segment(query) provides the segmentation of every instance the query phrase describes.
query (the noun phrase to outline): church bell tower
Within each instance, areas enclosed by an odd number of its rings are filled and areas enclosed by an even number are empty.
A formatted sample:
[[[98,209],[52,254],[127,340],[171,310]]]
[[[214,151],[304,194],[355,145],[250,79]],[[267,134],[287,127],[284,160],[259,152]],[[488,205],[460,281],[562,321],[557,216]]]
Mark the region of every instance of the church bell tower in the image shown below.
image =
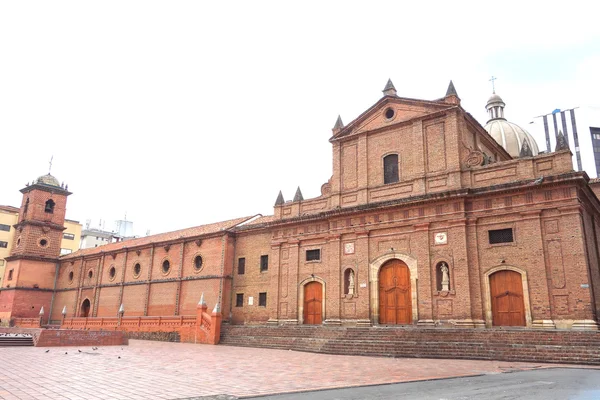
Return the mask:
[[[44,306],[43,322],[47,322],[49,316],[63,233],[66,210],[67,197],[71,194],[65,186],[60,184],[58,180],[49,173],[38,178],[21,190],[23,197],[19,213],[18,223],[14,225],[15,233],[11,253],[7,260],[4,277],[0,291],[0,318],[4,323],[12,318],[35,318],[40,316],[40,310]]]

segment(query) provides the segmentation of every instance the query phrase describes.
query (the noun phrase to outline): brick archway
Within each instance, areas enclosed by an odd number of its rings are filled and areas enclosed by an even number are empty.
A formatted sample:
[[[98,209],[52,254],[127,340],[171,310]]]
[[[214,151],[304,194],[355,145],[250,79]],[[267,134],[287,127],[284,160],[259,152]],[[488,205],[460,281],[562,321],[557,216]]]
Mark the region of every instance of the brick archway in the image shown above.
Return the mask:
[[[531,309],[527,276],[527,272],[517,267],[507,265],[503,265],[492,268],[484,273],[484,296],[485,304],[484,303],[485,310],[485,326],[490,329],[493,325],[492,304],[490,282],[490,276],[499,271],[508,270],[516,272],[521,275],[523,293],[523,297],[525,317],[525,326],[529,328],[533,327],[532,320]]]
[[[412,320],[415,324],[418,320],[418,306],[417,283],[418,277],[417,262],[416,258],[412,257],[411,255],[399,252],[390,252],[376,258],[370,263],[369,268],[370,300],[370,314],[371,324],[375,325],[379,325],[379,272],[382,266],[388,261],[394,259],[398,259],[402,261],[408,266],[410,273],[411,299],[412,307]]]
[[[90,316],[91,308],[91,303],[89,299],[87,298],[81,303],[80,310],[80,317],[82,317],[86,318]]]

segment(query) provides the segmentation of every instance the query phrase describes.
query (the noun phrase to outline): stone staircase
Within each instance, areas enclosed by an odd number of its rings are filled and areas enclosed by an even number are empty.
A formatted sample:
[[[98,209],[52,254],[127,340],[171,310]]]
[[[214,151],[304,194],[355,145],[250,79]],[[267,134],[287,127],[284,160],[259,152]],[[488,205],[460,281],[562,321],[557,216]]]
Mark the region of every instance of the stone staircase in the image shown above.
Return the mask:
[[[0,347],[4,347],[27,346],[34,346],[34,340],[31,335],[21,334],[0,334]]]
[[[585,364],[600,365],[600,331],[500,329],[421,328],[413,327],[340,327],[312,326],[259,326],[229,325],[223,324],[221,332],[221,344],[236,346],[256,347],[347,355],[398,357],[469,359]]]

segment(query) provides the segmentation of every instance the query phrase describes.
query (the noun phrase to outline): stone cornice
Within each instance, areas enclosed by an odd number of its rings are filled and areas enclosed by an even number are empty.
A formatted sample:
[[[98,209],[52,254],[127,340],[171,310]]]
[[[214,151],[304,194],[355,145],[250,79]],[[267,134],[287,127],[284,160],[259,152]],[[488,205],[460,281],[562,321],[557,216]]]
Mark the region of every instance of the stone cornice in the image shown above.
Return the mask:
[[[20,192],[24,194],[36,189],[52,193],[58,193],[67,196],[71,195],[72,193],[63,188],[55,186],[48,185],[37,183],[35,183],[20,190]]]
[[[39,261],[57,263],[60,261],[57,257],[48,257],[33,255],[20,254],[16,254],[5,258],[6,261],[20,260],[20,259],[24,260]]]
[[[61,225],[48,221],[26,220],[25,220],[13,225],[14,228],[17,229],[24,226],[29,225],[45,227],[48,227],[52,229],[57,230],[63,231],[67,229],[67,228]]]

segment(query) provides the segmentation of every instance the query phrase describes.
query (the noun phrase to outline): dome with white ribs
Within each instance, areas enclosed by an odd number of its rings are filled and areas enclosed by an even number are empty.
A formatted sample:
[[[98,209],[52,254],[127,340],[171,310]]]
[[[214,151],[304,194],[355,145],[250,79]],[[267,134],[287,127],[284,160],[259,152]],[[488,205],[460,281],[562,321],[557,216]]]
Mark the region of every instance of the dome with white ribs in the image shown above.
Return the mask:
[[[505,104],[500,96],[494,93],[487,102],[486,107],[490,118],[484,128],[513,158],[532,156],[538,155],[539,149],[534,137],[528,132],[517,124],[507,121],[504,117],[504,110]]]

